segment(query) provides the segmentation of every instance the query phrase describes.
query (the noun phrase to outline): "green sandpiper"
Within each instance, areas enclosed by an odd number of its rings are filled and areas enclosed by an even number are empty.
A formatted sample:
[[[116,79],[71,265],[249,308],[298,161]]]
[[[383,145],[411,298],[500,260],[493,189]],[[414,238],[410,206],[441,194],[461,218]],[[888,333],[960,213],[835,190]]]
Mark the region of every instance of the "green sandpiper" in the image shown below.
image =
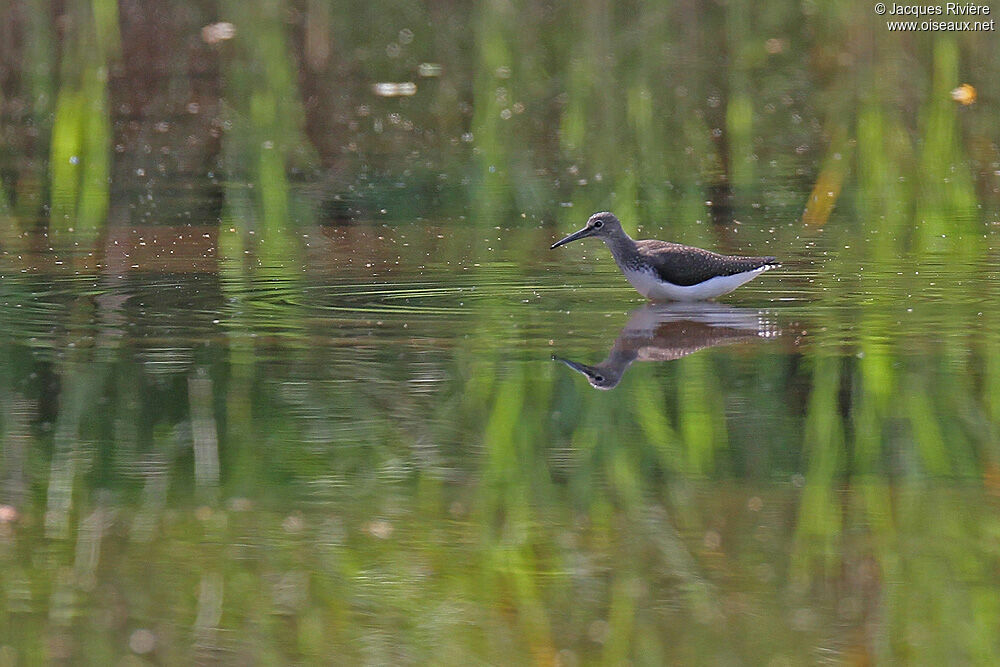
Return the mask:
[[[652,300],[695,301],[711,299],[728,293],[766,271],[779,265],[775,257],[748,257],[723,255],[699,248],[657,240],[633,240],[624,230],[618,218],[610,212],[600,212],[591,216],[585,227],[553,244],[552,249],[582,238],[595,237],[602,239],[608,247],[616,263],[632,286],[645,297]]]

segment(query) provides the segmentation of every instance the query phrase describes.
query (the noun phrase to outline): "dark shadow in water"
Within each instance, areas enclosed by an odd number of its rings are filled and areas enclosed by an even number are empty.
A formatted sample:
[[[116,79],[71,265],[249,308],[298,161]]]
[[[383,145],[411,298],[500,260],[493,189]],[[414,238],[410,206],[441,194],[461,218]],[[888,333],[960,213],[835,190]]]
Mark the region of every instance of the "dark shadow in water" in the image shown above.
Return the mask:
[[[711,303],[683,304],[651,304],[635,310],[615,341],[606,359],[600,363],[590,366],[556,356],[551,357],[584,375],[593,387],[604,390],[613,389],[621,380],[626,370],[633,361],[672,361],[706,348],[777,337],[781,332],[780,328],[756,310]]]

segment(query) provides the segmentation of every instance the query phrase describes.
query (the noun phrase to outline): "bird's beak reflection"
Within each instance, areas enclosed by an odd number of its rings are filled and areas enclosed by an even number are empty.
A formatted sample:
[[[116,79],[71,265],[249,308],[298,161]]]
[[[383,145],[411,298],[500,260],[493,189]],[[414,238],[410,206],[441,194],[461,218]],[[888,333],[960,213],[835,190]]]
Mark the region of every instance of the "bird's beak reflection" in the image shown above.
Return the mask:
[[[598,389],[605,390],[611,389],[618,384],[618,379],[613,378],[607,373],[595,366],[591,366],[579,363],[560,357],[552,356],[552,360],[561,362],[570,368],[584,375],[592,386]]]

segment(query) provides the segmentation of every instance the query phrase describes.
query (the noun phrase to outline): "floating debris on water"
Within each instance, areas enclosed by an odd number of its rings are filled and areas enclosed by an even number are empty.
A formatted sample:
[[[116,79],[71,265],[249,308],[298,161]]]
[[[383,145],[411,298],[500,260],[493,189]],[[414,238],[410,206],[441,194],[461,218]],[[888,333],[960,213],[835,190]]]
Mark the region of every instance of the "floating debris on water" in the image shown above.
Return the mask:
[[[953,100],[964,105],[970,105],[976,102],[977,96],[977,91],[972,85],[965,83],[960,86],[952,90],[950,94]]]
[[[433,63],[423,62],[418,67],[418,74],[422,77],[429,78],[442,76],[442,66],[437,63]]]
[[[379,82],[372,85],[373,92],[377,95],[383,97],[388,97],[411,96],[415,94],[417,90],[416,84],[412,82],[403,82],[399,83],[387,82]]]
[[[236,31],[234,24],[227,22],[220,22],[203,26],[201,33],[202,40],[206,43],[212,44],[231,39],[235,37]]]

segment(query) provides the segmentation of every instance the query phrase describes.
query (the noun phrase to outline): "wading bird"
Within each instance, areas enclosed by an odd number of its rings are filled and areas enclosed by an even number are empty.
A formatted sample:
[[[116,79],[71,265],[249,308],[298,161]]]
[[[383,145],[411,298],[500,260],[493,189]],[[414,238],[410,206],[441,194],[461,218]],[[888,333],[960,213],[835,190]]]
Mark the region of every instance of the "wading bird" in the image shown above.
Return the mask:
[[[723,255],[695,247],[657,240],[633,240],[624,230],[618,218],[610,212],[600,212],[591,216],[585,227],[553,244],[552,249],[589,236],[599,238],[608,246],[616,263],[632,286],[645,297],[652,300],[695,301],[711,299],[728,293],[779,264],[774,257],[744,257]]]

